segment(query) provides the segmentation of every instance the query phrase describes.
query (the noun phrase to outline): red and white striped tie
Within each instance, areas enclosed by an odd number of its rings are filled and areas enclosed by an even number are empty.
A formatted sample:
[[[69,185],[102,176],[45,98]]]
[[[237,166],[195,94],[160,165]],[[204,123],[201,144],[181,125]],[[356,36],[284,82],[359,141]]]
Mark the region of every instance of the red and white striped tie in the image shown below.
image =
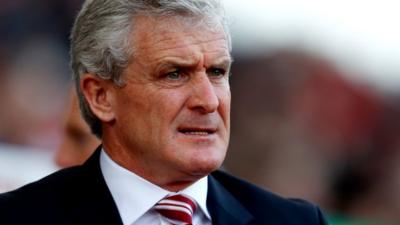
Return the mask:
[[[179,195],[175,195],[167,197],[158,202],[153,208],[162,215],[166,219],[173,224],[179,224],[192,225],[192,217],[196,209],[196,203],[190,198],[180,194]]]

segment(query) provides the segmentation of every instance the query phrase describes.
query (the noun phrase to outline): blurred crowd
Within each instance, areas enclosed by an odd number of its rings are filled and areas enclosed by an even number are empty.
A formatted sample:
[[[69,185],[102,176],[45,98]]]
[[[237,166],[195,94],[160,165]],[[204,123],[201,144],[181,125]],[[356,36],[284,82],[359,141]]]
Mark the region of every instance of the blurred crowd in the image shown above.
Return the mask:
[[[232,133],[228,156],[224,168],[263,187],[288,197],[300,197],[319,204],[328,213],[332,224],[400,224],[400,196],[397,192],[400,188],[400,133],[400,93],[384,93],[376,90],[373,86],[348,80],[347,75],[326,59],[295,48],[287,48],[254,55],[243,55],[235,50],[231,81],[232,97]],[[58,168],[82,163],[99,142],[89,134],[89,130],[80,117],[70,78],[68,47],[68,35],[74,17],[82,0],[15,0],[0,2],[0,93],[0,191],[8,190],[42,176]]]
[[[69,109],[71,83],[68,52],[70,27],[74,17],[82,1],[67,0],[63,1],[42,0],[38,1],[30,0],[17,0],[13,1],[0,1],[0,57],[0,173],[0,191],[10,190],[39,178],[59,168],[54,159],[56,150],[60,147],[66,136],[63,128]],[[60,163],[67,160],[56,160]]]
[[[42,0],[38,1],[28,0],[17,0],[13,1],[0,1],[0,30],[1,34],[0,39],[0,100],[2,104],[0,111],[0,141],[49,149],[53,148],[59,143],[59,121],[64,109],[70,76],[68,64],[68,34],[74,16],[82,1],[68,0],[62,1]]]
[[[302,51],[291,48],[252,57],[242,57],[238,54],[232,70],[232,132],[230,150],[226,164],[227,169],[284,196],[301,197],[318,203],[329,213],[332,224],[399,224],[400,198],[398,194],[400,187],[400,121],[399,117],[400,109],[399,95],[382,93],[370,86],[348,80],[346,75],[321,56],[314,56]]]

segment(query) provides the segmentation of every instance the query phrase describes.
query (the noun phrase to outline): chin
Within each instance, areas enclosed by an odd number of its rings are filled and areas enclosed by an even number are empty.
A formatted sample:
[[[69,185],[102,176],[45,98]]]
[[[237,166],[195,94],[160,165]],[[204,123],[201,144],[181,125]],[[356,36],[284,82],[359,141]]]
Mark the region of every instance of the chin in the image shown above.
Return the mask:
[[[224,157],[221,156],[213,158],[211,157],[207,157],[203,158],[199,157],[191,161],[190,165],[188,165],[190,173],[193,175],[202,177],[207,175],[212,172],[220,168],[223,162],[224,158]]]
[[[212,143],[207,142],[197,143],[186,143],[188,142],[175,146],[180,146],[171,149],[175,149],[176,154],[174,155],[174,159],[179,161],[179,163],[175,165],[178,166],[180,171],[188,175],[197,177],[203,177],[216,170],[220,168],[225,158],[227,150],[227,146],[223,143],[214,142]]]
[[[191,172],[192,170],[191,174],[197,176],[202,177],[206,176],[216,170],[221,166],[219,165],[202,165],[201,167],[193,168],[192,168]]]

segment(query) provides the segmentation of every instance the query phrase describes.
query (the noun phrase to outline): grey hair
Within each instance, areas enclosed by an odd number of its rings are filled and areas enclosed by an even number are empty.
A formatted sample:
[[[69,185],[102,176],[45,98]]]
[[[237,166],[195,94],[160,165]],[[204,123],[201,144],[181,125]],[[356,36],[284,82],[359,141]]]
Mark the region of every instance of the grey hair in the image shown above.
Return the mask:
[[[84,119],[89,125],[92,131],[97,137],[101,138],[102,134],[102,127],[101,122],[92,112],[87,102],[80,89],[80,80],[84,74],[91,73],[103,79],[112,81],[116,86],[124,86],[124,81],[122,77],[123,72],[130,62],[134,57],[134,46],[130,46],[131,40],[131,32],[134,30],[135,16],[142,15],[153,17],[165,16],[170,17],[179,17],[190,19],[199,19],[203,22],[207,21],[212,23],[216,26],[222,26],[228,41],[229,48],[231,49],[231,38],[226,17],[221,3],[217,0],[86,0],[76,19],[71,36],[71,65],[79,99],[81,111]]]

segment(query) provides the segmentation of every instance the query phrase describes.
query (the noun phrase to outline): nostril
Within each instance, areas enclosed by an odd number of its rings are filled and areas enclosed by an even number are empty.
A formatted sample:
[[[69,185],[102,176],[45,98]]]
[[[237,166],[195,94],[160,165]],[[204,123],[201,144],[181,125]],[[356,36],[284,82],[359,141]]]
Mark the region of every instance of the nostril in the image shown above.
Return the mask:
[[[198,98],[196,99],[192,99],[189,105],[189,108],[192,110],[197,111],[203,114],[213,113],[213,112],[217,111],[219,105],[219,101],[217,100],[203,98],[203,99]]]

